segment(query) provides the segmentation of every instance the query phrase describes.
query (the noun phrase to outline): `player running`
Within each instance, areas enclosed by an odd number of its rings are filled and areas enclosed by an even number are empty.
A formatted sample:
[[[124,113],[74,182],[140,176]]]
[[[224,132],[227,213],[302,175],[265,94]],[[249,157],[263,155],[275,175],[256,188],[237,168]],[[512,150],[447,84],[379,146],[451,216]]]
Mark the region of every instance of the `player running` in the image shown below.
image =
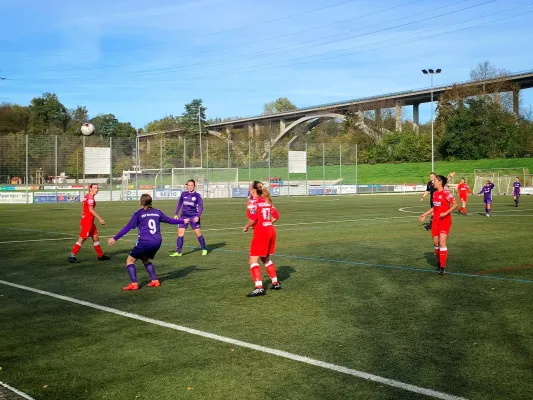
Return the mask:
[[[98,219],[101,225],[105,225],[105,222],[95,210],[96,205],[95,196],[98,194],[99,190],[98,184],[89,184],[89,193],[83,198],[82,212],[80,224],[80,234],[78,239],[74,246],[68,259],[68,262],[73,263],[78,263],[76,256],[86,239],[90,237],[92,238],[94,248],[97,254],[99,262],[100,261],[110,260],[110,257],[104,254],[100,245],[98,232],[93,219]]]
[[[176,208],[174,219],[177,219],[181,208],[181,218],[186,218],[190,220],[190,224],[196,235],[199,243],[202,249],[202,256],[206,256],[208,252],[204,238],[200,230],[200,217],[203,211],[203,201],[201,195],[195,191],[195,181],[191,178],[187,183],[187,192],[182,192]],[[177,257],[182,256],[182,251],[185,231],[189,224],[189,223],[183,223],[178,225],[177,251],[169,255],[171,257]]]
[[[126,261],[126,268],[130,277],[131,283],[123,288],[123,290],[139,290],[136,273],[135,262],[140,259],[143,263],[150,277],[151,281],[147,286],[154,287],[159,287],[160,283],[158,279],[153,264],[149,261],[154,258],[162,243],[162,238],[160,228],[160,222],[177,225],[189,223],[189,219],[172,219],[159,210],[152,207],[152,197],[148,194],[142,194],[140,200],[141,208],[135,212],[127,225],[118,233],[112,238],[108,238],[108,245],[111,246],[118,240],[133,229],[138,229],[138,239],[135,246],[131,251]]]
[[[514,183],[513,184],[514,189],[513,190],[513,198],[515,203],[515,207],[518,207],[519,200],[521,193],[521,187],[520,178],[518,177],[516,177],[516,179]]]
[[[254,181],[250,187],[250,194],[252,198],[248,201],[247,208],[247,214],[248,220],[243,228],[243,232],[247,232],[250,227],[253,227],[254,232],[250,248],[249,265],[250,263],[250,272],[255,284],[255,289],[246,295],[249,297],[261,296],[266,294],[262,281],[262,274],[259,262],[259,258],[263,262],[272,283],[271,289],[276,290],[282,289],[277,277],[275,266],[270,257],[275,252],[276,232],[273,225],[279,218],[279,214],[273,205],[268,189],[264,187],[262,183],[258,181]]]
[[[491,208],[492,200],[492,191],[495,185],[488,180],[487,179],[486,185],[482,187],[480,192],[479,192],[478,196],[484,195],[484,199],[486,215],[488,217],[490,217]]]
[[[458,207],[458,203],[456,202],[454,197],[451,193],[444,189],[447,183],[447,178],[438,174],[434,180],[436,191],[433,196],[433,207],[419,217],[422,223],[428,215],[433,214],[432,234],[435,252],[438,260],[437,267],[440,275],[445,274],[446,263],[448,254],[447,243],[447,238],[451,229],[452,221],[451,213]]]
[[[461,206],[458,212],[466,216],[467,215],[467,211],[466,207],[467,203],[467,196],[471,194],[471,190],[466,182],[465,178],[461,178],[460,184],[457,186],[457,190],[459,194],[459,199],[461,203]]]

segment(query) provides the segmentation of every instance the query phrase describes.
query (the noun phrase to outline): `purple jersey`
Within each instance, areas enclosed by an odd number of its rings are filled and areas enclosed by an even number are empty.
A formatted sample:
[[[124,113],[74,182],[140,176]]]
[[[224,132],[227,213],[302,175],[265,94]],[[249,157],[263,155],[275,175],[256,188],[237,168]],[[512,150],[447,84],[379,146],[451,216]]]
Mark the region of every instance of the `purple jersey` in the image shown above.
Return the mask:
[[[490,185],[482,187],[480,192],[478,193],[480,194],[484,194],[484,201],[485,203],[490,202],[492,202],[492,191],[495,185],[492,183],[490,183]]]
[[[153,208],[146,210],[143,208],[136,211],[131,218],[129,222],[113,239],[117,240],[133,229],[138,229],[138,244],[160,244],[162,240],[160,228],[160,222],[163,222],[176,225],[185,223],[182,219],[171,219],[160,210]]]
[[[195,191],[191,193],[187,191],[181,193],[180,198],[178,202],[176,210],[175,215],[179,215],[179,212],[182,207],[181,218],[192,218],[196,217],[200,218],[203,211],[203,201],[201,195]]]
[[[514,187],[514,195],[518,195],[520,194],[521,184],[520,182],[516,181],[515,181],[513,185]]]

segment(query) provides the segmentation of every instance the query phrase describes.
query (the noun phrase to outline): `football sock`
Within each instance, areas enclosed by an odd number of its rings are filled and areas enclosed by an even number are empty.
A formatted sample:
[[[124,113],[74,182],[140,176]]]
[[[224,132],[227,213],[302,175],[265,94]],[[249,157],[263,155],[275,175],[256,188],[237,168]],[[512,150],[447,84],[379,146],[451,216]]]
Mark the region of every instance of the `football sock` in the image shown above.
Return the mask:
[[[442,268],[446,268],[446,264],[448,253],[448,251],[446,247],[442,248],[440,248],[440,252],[439,256],[440,266]]]
[[[152,280],[156,280],[158,279],[155,271],[154,265],[150,262],[144,265],[146,270],[148,273],[151,279]]]
[[[182,250],[184,242],[184,237],[182,236],[177,238],[177,252],[180,253],[182,252]]]
[[[438,246],[434,246],[436,256],[437,256],[438,259],[440,255],[440,247]]]
[[[71,256],[75,256],[79,251],[81,249],[81,245],[80,244],[76,242],[73,247],[71,252]]]
[[[134,264],[130,264],[126,266],[131,282],[133,283],[137,283],[136,269]]]
[[[490,216],[491,210],[490,208],[489,208],[487,208],[487,214],[489,214]]]
[[[261,270],[259,264],[255,263],[250,266],[250,272],[256,288],[262,288],[262,277]]]
[[[205,237],[204,239],[203,235],[201,235],[197,238],[200,245],[202,249],[206,249]]]
[[[93,243],[94,248],[98,256],[98,257],[102,257],[104,254],[101,248],[100,243],[101,242],[97,241]]]
[[[265,264],[265,267],[270,278],[271,278],[271,282],[274,284],[278,283],[277,275],[274,263],[271,261],[270,261]]]

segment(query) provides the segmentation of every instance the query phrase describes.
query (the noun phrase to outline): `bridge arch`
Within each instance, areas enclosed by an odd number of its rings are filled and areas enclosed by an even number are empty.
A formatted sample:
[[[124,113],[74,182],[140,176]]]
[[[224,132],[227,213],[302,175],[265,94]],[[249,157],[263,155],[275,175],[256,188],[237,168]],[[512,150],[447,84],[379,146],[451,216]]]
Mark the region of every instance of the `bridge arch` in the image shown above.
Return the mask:
[[[309,121],[315,120],[328,119],[340,119],[345,120],[345,116],[341,114],[335,113],[325,113],[327,114],[322,114],[308,115],[300,118],[288,125],[285,129],[281,130],[279,135],[273,140],[272,145],[273,146],[288,134],[296,127],[305,123]],[[309,129],[317,125],[315,124],[311,126],[310,125]]]

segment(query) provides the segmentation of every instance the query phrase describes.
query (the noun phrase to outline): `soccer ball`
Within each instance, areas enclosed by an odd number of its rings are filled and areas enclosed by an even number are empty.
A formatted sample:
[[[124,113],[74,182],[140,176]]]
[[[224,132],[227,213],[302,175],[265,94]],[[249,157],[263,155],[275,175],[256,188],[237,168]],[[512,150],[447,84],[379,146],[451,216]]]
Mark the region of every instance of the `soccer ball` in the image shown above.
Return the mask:
[[[81,127],[81,133],[86,136],[89,136],[93,134],[95,130],[94,126],[92,124],[88,123],[84,123]]]

